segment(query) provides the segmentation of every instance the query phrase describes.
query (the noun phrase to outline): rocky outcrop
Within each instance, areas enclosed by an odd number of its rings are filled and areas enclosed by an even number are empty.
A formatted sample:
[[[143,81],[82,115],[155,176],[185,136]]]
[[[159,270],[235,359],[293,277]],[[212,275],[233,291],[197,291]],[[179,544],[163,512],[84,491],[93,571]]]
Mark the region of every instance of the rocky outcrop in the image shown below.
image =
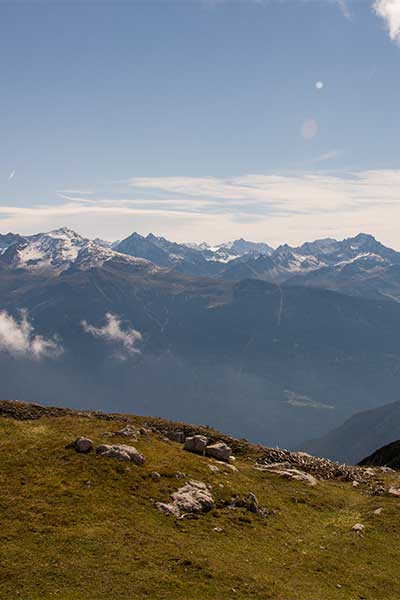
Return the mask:
[[[209,489],[205,483],[193,480],[191,480],[171,495],[171,503],[156,502],[156,507],[162,512],[178,517],[182,517],[188,514],[197,514],[207,512],[213,508],[215,504],[214,499]]]
[[[130,461],[138,465],[142,465],[145,461],[144,457],[137,449],[132,446],[124,445],[104,445],[97,446],[96,454],[102,457],[114,458],[121,461]]]
[[[195,453],[205,455],[216,459],[220,461],[228,461],[232,453],[232,449],[225,442],[221,441],[208,445],[209,441],[207,437],[202,435],[193,435],[185,438],[184,445],[184,449]]]
[[[319,479],[326,480],[331,480],[338,479],[348,481],[355,481],[366,484],[373,488],[379,485],[379,471],[376,469],[363,468],[359,466],[355,466],[337,463],[327,459],[315,457],[303,452],[292,452],[287,450],[272,448],[265,448],[262,458],[257,460],[256,468],[264,469],[266,467],[279,463],[280,468],[287,469],[287,468],[296,469],[310,474]]]

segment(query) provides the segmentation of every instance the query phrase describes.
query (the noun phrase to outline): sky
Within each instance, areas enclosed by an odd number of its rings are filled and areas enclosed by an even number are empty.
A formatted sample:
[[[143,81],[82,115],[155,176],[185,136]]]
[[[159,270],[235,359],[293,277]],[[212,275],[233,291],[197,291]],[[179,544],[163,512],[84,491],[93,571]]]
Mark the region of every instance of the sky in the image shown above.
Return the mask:
[[[151,232],[178,241],[219,242],[241,237],[276,245],[285,242],[292,244],[323,237],[345,238],[361,231],[371,233],[388,245],[400,250],[400,0],[255,0],[39,1],[1,0],[0,9],[0,233],[14,231],[27,234],[63,226],[71,227],[86,236],[117,240],[135,231],[144,234]]]

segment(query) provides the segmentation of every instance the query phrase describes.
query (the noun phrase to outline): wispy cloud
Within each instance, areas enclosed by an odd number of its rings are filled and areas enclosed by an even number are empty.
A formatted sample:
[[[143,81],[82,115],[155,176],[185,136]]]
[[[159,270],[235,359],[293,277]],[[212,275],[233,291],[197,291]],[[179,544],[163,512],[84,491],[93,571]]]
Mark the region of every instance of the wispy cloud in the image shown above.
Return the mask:
[[[71,189],[67,190],[61,190],[56,193],[61,195],[63,194],[74,195],[89,195],[93,194],[93,191],[89,190],[82,190]]]
[[[16,172],[14,168],[10,173],[8,177],[8,181],[11,181],[14,177]]]
[[[337,3],[342,13],[347,19],[351,19],[351,12],[347,0],[337,0]]]
[[[342,151],[338,150],[332,150],[322,154],[313,161],[317,163],[320,162],[324,162],[332,160],[334,160],[339,157],[342,153]]]
[[[45,338],[39,335],[35,334],[33,325],[29,321],[27,310],[22,310],[19,321],[5,311],[0,311],[0,350],[16,357],[21,357],[38,360],[47,357],[57,357],[63,352],[62,348],[56,339]]]
[[[381,237],[385,242],[398,247],[399,243],[396,224],[400,218],[400,205],[398,197],[400,186],[400,170],[386,169],[331,174],[319,171],[305,174],[251,174],[228,177],[132,177],[126,185],[118,184],[118,194],[112,185],[107,194],[74,197],[66,195],[58,202],[28,206],[0,206],[0,225],[3,230],[13,230],[25,234],[51,229],[63,224],[80,231],[86,236],[120,239],[135,230],[144,233],[151,232],[181,241],[218,241],[243,236],[276,244],[286,241],[297,244],[310,237],[325,236],[345,237],[360,229],[368,230]],[[334,160],[339,151],[334,149],[316,158],[316,164]]]
[[[387,28],[389,33],[390,38],[397,43],[400,44],[400,0],[375,0],[373,7],[375,11],[378,15],[384,19]]]
[[[140,332],[132,328],[126,327],[128,328],[123,329],[121,319],[119,316],[111,313],[106,313],[105,318],[106,323],[101,327],[96,327],[90,324],[85,319],[81,324],[85,332],[91,335],[102,339],[107,342],[111,342],[117,345],[119,348],[118,354],[119,358],[124,358],[128,355],[140,353],[140,349],[136,345],[142,341],[142,336]]]

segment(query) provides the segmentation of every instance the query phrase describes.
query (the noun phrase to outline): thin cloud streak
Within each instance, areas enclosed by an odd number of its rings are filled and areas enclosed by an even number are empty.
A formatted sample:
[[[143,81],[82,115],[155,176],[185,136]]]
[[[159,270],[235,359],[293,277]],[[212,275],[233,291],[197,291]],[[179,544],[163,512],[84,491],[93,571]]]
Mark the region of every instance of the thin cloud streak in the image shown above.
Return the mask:
[[[318,163],[319,162],[325,162],[327,161],[334,160],[340,156],[342,155],[342,151],[338,150],[331,150],[321,155],[314,160],[314,162]]]

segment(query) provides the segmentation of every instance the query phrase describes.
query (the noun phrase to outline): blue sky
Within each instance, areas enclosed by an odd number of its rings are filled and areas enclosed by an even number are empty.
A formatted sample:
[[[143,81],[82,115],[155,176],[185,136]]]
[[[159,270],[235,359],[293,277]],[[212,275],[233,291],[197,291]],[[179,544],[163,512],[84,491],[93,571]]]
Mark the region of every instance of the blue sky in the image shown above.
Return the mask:
[[[285,241],[295,243],[325,235],[343,237],[364,230],[375,234],[385,242],[400,249],[400,237],[397,226],[400,216],[400,0],[209,0],[121,2],[20,2],[0,2],[0,230],[28,233],[67,224],[86,235],[117,239],[135,230],[144,233],[151,231],[177,240],[216,241],[242,236],[275,244]]]

